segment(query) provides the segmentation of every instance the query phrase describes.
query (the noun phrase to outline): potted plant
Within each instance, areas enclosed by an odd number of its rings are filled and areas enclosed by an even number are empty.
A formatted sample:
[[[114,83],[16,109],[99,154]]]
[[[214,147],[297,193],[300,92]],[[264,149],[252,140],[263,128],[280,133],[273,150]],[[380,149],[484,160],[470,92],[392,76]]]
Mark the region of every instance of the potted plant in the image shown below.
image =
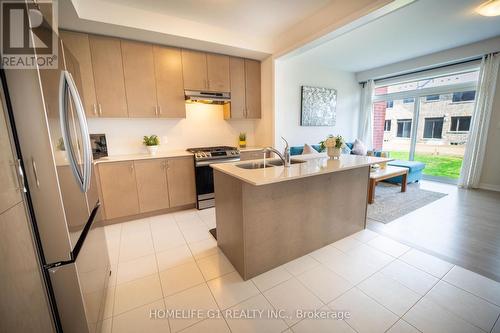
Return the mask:
[[[153,135],[149,136],[144,136],[143,139],[143,144],[146,145],[147,148],[150,154],[150,155],[154,155],[157,153],[158,147],[160,143],[159,139],[157,135]]]
[[[241,148],[245,148],[246,146],[246,134],[245,132],[241,132],[239,135],[239,147]]]
[[[331,158],[337,159],[339,158],[341,154],[341,150],[345,143],[343,137],[339,135],[335,136],[331,135],[329,135],[324,141],[320,142],[320,145],[323,151],[326,147],[327,153],[327,155]]]

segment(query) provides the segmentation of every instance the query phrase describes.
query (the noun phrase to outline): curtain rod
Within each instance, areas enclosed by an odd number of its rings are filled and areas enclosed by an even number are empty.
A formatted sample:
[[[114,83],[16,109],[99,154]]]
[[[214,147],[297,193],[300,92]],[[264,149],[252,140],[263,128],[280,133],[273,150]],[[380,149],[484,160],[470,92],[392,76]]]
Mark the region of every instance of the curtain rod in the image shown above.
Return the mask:
[[[482,56],[478,57],[476,57],[466,60],[458,62],[428,68],[405,73],[404,74],[400,74],[384,77],[373,80],[375,82],[383,80],[391,79],[408,75],[416,74],[424,72],[442,68],[464,64],[476,61],[482,59]],[[363,88],[367,81],[362,81],[358,83],[361,84]],[[496,54],[497,52],[493,53]]]

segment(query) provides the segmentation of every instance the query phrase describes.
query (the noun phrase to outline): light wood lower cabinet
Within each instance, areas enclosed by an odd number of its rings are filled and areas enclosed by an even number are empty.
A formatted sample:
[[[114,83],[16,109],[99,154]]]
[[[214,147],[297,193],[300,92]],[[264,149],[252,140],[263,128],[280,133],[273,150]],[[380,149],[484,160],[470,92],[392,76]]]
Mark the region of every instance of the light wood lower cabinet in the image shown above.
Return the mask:
[[[139,210],[138,195],[133,161],[124,162],[104,163],[99,164],[99,169],[101,190],[105,209],[106,219],[110,219],[138,214]]]
[[[102,199],[107,220],[166,209],[194,204],[196,200],[194,165],[193,156],[179,157],[150,159],[122,162],[110,162],[98,164]]]
[[[139,202],[139,208],[141,213],[168,208],[170,207],[169,200],[169,189],[167,181],[167,175],[166,170],[167,160],[163,159],[155,159],[149,160],[134,161],[136,177]]]
[[[169,188],[170,202],[172,207],[185,205],[194,203],[196,200],[195,177],[194,170],[194,162],[192,157],[187,158],[173,158],[168,160],[167,168],[167,172]]]

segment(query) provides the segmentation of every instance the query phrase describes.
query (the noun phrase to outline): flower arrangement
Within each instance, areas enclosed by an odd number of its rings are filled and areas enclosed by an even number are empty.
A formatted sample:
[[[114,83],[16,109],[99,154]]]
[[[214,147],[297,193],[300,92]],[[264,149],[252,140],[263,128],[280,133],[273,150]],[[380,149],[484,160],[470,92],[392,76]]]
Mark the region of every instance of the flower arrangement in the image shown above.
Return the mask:
[[[343,148],[345,144],[345,142],[344,138],[340,135],[335,136],[333,135],[329,135],[326,139],[320,142],[320,145],[321,151],[327,150],[328,157],[329,156],[333,158],[340,158],[341,148]]]
[[[320,145],[321,151],[325,151],[324,150],[329,147],[332,148],[341,148],[344,146],[345,142],[342,136],[340,135],[334,136],[330,134],[327,138],[319,143]]]

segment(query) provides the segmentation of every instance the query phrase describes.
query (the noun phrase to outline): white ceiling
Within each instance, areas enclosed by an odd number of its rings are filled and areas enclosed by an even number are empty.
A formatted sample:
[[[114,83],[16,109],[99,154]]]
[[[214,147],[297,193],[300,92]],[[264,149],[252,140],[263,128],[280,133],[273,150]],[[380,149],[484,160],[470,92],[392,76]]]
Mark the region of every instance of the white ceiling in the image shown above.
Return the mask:
[[[120,37],[202,50],[259,59],[263,59],[272,54],[276,39],[293,26],[338,0],[166,0],[57,0],[59,4],[59,27],[67,29]]]
[[[349,71],[358,72],[425,55],[500,35],[500,16],[494,17],[484,17],[477,14],[473,11],[483,0],[419,0],[336,38],[302,54],[310,58],[312,62],[319,62],[326,66]]]
[[[294,24],[317,11],[331,2],[331,0],[215,0],[101,0],[108,2],[143,10],[177,17],[244,34],[249,34],[266,38],[274,37],[283,32]]]

